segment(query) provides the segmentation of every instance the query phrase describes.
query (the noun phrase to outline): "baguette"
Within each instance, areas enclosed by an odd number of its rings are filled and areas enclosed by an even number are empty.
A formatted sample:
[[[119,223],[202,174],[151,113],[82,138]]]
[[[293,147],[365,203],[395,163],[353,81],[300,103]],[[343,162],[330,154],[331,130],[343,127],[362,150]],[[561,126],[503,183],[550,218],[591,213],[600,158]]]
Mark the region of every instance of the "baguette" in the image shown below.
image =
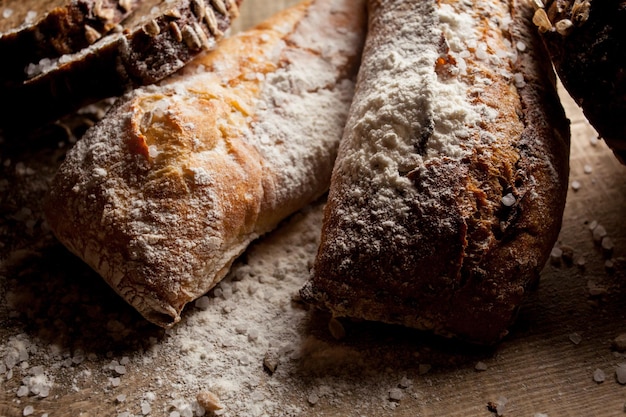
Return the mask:
[[[133,88],[158,82],[181,68],[202,52],[213,49],[237,16],[240,0],[70,0],[52,8],[56,3],[25,4],[39,11],[40,18],[5,31],[0,36],[0,56],[11,56],[11,60],[0,68],[0,110],[3,115],[0,126],[7,130],[23,130],[50,122],[84,106],[106,98],[119,96]],[[8,2],[5,8],[18,6],[16,0]],[[28,115],[29,125],[23,126],[24,115]]]
[[[527,291],[534,286],[559,232],[567,187],[569,143],[569,124],[556,94],[555,79],[542,44],[531,22],[533,10],[523,1],[480,0],[475,2],[430,0],[407,2],[399,0],[368,0],[369,27],[354,98],[336,162],[324,216],[321,242],[311,278],[301,290],[302,299],[339,316],[405,325],[481,344],[493,344],[506,334]]]
[[[101,122],[87,132],[68,155],[54,179],[45,206],[46,220],[59,240],[99,273],[116,291],[149,320],[166,328],[178,322],[184,305],[212,289],[226,274],[233,260],[243,252],[250,242],[276,227],[282,219],[321,196],[328,188],[334,159],[351,100],[366,26],[364,5],[354,0],[318,0],[305,2],[274,17],[257,28],[223,41],[215,51],[194,61],[184,73],[157,86],[137,89],[120,100]]]
[[[590,123],[613,151],[620,162],[626,165],[626,84],[626,0],[547,0],[544,7],[538,8],[534,16],[534,21],[537,25],[549,52],[556,71],[566,90],[581,108]]]

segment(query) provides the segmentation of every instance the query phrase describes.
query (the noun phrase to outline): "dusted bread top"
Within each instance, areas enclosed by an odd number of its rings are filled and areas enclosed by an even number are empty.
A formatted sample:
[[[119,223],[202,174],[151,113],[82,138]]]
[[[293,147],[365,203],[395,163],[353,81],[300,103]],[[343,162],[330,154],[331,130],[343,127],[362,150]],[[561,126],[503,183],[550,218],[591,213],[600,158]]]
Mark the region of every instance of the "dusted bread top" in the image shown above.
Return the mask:
[[[522,2],[488,0],[476,2],[450,1],[408,2],[390,0],[369,2],[369,30],[355,95],[332,178],[321,243],[311,282],[301,291],[304,298],[331,310],[334,314],[402,324],[489,344],[504,335],[527,289],[534,284],[559,231],[567,184],[569,129],[555,92],[554,76],[530,21],[532,13]]]

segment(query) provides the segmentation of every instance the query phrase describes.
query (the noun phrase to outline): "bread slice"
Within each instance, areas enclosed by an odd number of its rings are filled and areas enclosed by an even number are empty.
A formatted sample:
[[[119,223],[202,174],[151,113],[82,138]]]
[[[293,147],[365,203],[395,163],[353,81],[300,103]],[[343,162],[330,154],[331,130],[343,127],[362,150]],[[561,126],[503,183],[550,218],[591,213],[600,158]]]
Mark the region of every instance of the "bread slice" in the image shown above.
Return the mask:
[[[555,78],[540,39],[531,23],[533,11],[524,0],[481,0],[470,2],[459,0],[428,0],[409,2],[398,0],[370,0],[368,33],[354,99],[333,172],[320,245],[311,280],[300,290],[303,299],[339,316],[401,324],[488,345],[503,338],[528,290],[533,287],[558,235],[567,191],[569,143],[569,125],[556,93]]]
[[[60,1],[25,2],[26,8],[15,0],[7,3],[3,12],[19,5],[22,13],[11,12],[10,16],[22,16],[25,10],[32,8],[40,18],[20,25],[10,30],[6,26],[0,37],[0,56],[15,57],[0,69],[0,109],[3,115],[0,126],[22,129],[53,120],[85,105],[105,98],[118,96],[135,87],[155,83],[178,70],[201,52],[214,48],[238,13],[239,0],[72,0]],[[28,126],[23,125],[24,118],[29,120]],[[21,17],[11,22],[15,25]]]
[[[626,84],[626,2],[618,0],[547,0],[544,8],[541,2],[534,16],[534,20],[544,40],[555,68],[565,88],[582,109],[587,119],[611,148],[621,163],[626,164]]]
[[[60,241],[99,273],[113,288],[150,321],[166,327],[178,322],[184,305],[207,292],[225,276],[233,260],[243,252],[250,242],[276,227],[282,219],[321,196],[328,188],[332,167],[352,96],[365,28],[364,5],[357,0],[318,0],[305,2],[279,14],[257,28],[222,41],[219,48],[191,63],[184,73],[157,86],[138,88],[121,99],[101,122],[87,132],[67,156],[51,186],[45,209],[48,224]]]

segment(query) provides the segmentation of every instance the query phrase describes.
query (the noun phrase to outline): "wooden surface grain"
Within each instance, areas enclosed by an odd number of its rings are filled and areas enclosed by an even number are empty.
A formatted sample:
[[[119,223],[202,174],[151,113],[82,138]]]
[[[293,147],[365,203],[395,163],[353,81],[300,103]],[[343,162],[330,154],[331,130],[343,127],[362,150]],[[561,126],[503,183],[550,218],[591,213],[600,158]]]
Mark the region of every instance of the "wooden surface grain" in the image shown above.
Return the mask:
[[[558,246],[572,249],[575,259],[584,258],[584,267],[557,259],[543,269],[540,286],[524,305],[512,334],[495,348],[479,350],[437,340],[416,333],[356,324],[350,330],[350,338],[338,342],[324,338],[327,345],[358,352],[362,359],[353,373],[340,371],[341,361],[311,374],[293,373],[294,389],[275,401],[297,406],[303,416],[494,416],[487,404],[502,402],[505,416],[620,416],[626,412],[626,387],[616,380],[615,368],[626,361],[626,356],[612,347],[613,338],[626,332],[626,171],[586,121],[577,106],[562,91],[563,103],[572,122],[571,182],[580,186],[570,188]],[[156,363],[136,367],[118,390],[111,389],[108,377],[100,371],[110,363],[112,355],[128,355],[151,348],[135,339],[158,341],[163,333],[147,325],[101,283],[92,282],[89,270],[55,243],[38,217],[38,201],[44,193],[47,180],[63,155],[51,139],[35,149],[31,146],[8,146],[0,141],[1,186],[0,219],[0,300],[0,341],[27,335],[48,355],[58,352],[94,349],[98,356],[72,368],[72,356],[66,368],[56,370],[55,389],[48,398],[16,395],[23,382],[18,375],[0,375],[0,416],[21,416],[30,404],[36,416],[121,416],[120,393],[138,404],[148,387],[159,398],[170,398],[184,391],[184,385],[155,386],[150,374]],[[235,30],[243,30],[295,1],[245,0]],[[377,380],[411,381],[402,399],[387,407],[363,408],[384,390],[375,384]],[[331,401],[320,400],[313,405],[301,387],[310,383],[306,378],[319,382],[329,378],[346,389]],[[589,226],[594,221],[604,226],[615,247],[608,255],[593,239]],[[258,245],[280,240],[299,231],[297,218]],[[107,326],[115,326],[108,317],[125,324],[128,332],[119,337],[105,338]],[[169,416],[168,407],[156,401],[147,415]],[[50,298],[47,294],[58,294],[60,285],[65,296],[62,302]],[[602,382],[594,381],[594,371],[601,370],[607,378]],[[79,333],[66,323],[87,323]],[[311,327],[311,332],[323,339],[324,328]],[[157,352],[155,361],[168,362],[168,356]],[[314,213],[322,208],[319,204],[311,209]],[[375,393],[362,387],[375,386]],[[19,300],[37,300],[21,305]],[[272,384],[267,374],[261,380]],[[40,180],[42,185],[26,187]],[[135,406],[135,416],[143,413]],[[6,350],[0,352],[0,359],[6,356]]]

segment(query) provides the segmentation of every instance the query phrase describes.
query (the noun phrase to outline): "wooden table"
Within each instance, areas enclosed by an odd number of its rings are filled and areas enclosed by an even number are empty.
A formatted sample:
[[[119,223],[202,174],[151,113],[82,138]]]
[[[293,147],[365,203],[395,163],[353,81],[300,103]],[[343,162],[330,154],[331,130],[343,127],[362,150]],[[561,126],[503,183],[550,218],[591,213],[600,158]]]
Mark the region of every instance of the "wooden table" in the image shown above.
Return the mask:
[[[250,312],[240,312],[222,295],[210,294],[215,303],[209,312],[191,311],[178,328],[165,332],[148,324],[53,239],[42,220],[39,204],[49,180],[72,141],[56,139],[63,133],[51,128],[37,145],[0,143],[0,261],[0,361],[0,416],[21,416],[33,409],[33,416],[76,416],[183,415],[202,387],[217,394],[225,408],[216,414],[230,415],[409,416],[495,416],[488,406],[498,404],[506,416],[616,416],[625,414],[626,387],[616,381],[615,368],[626,361],[626,355],[611,348],[614,337],[626,332],[626,167],[619,164],[565,93],[562,100],[572,122],[571,184],[558,246],[573,249],[574,259],[584,258],[584,266],[556,260],[545,267],[539,289],[528,299],[510,336],[493,349],[478,349],[405,329],[361,323],[345,325],[349,335],[338,342],[328,335],[326,321],[291,300],[272,300],[270,290],[256,284],[264,279],[228,277],[224,288],[247,289],[249,298],[259,298],[258,309],[277,309],[272,323],[241,322]],[[281,228],[253,246],[245,258],[249,265],[266,265],[274,271],[294,235],[305,233],[320,222],[321,201],[285,223]],[[243,29],[296,1],[245,0],[235,30]],[[609,255],[593,240],[589,226],[594,221],[604,226],[615,247]],[[50,394],[38,396],[35,377],[43,372]],[[288,345],[272,345],[272,334],[292,337]],[[281,359],[273,376],[262,366],[272,362],[272,354]],[[305,279],[309,259],[302,260],[299,279]],[[30,384],[29,394],[21,397],[20,387]],[[270,276],[267,285],[285,285]],[[254,334],[266,344],[257,349]],[[242,272],[247,266],[240,262],[234,269]],[[216,340],[217,329],[228,338]]]

